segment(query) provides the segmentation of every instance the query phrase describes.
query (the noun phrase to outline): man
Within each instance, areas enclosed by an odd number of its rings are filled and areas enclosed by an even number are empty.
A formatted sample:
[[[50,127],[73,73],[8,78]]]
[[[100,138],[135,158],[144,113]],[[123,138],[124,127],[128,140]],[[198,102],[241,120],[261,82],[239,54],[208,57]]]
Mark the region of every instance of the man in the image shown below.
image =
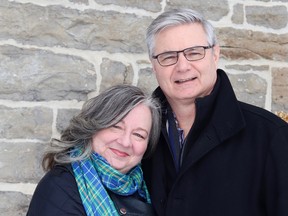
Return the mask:
[[[273,114],[263,109],[237,101],[231,85],[226,74],[223,70],[217,69],[220,51],[213,28],[202,16],[193,10],[185,9],[166,11],[152,22],[147,31],[147,43],[150,58],[159,86],[153,94],[161,101],[163,114],[162,133],[156,150],[152,157],[143,161],[144,174],[151,196],[154,207],[158,215],[173,216],[181,215],[210,216],[288,216],[288,124]]]

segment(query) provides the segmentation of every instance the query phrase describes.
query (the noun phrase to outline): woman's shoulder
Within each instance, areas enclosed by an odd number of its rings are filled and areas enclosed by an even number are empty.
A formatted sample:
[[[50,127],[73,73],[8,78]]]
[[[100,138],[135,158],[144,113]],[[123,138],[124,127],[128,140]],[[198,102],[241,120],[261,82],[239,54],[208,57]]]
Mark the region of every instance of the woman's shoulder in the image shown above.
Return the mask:
[[[70,191],[62,190],[68,187],[69,189],[73,188],[77,189],[76,181],[75,180],[72,169],[71,170],[71,165],[67,164],[68,165],[58,165],[54,167],[49,171],[45,174],[38,184],[36,190],[47,191],[51,192],[49,193],[56,192],[65,192],[69,193]],[[57,190],[62,189],[59,191]]]
[[[41,215],[52,215],[57,213],[59,215],[68,215],[76,212],[80,215],[85,215],[84,210],[75,179],[72,170],[71,165],[57,165],[52,169],[45,174],[38,184],[33,195],[29,208],[28,215],[38,215],[30,212],[37,212]],[[82,212],[84,214],[79,214]]]

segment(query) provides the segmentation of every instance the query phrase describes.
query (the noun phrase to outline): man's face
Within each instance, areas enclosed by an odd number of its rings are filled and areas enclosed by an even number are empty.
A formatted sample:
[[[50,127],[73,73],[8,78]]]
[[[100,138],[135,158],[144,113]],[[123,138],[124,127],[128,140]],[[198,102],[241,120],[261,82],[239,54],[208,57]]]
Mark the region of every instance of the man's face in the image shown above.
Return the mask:
[[[177,63],[173,65],[165,67],[161,66],[156,59],[152,59],[152,65],[159,85],[166,96],[169,103],[181,102],[194,102],[195,99],[199,97],[203,97],[210,94],[213,89],[217,76],[216,72],[218,64],[219,54],[219,46],[215,45],[214,48],[205,50],[206,54],[203,59],[195,61],[189,61],[184,57],[183,52],[178,54],[179,56]],[[158,55],[158,54],[170,51],[179,51],[190,47],[199,46],[208,46],[207,37],[202,26],[199,24],[187,24],[168,28],[158,33],[155,38],[155,47],[153,55]]]

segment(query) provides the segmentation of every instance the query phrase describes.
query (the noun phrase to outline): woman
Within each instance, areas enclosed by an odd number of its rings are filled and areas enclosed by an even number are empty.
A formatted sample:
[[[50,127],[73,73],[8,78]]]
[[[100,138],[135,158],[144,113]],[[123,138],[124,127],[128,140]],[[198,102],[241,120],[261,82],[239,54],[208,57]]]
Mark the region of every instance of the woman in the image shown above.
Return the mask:
[[[137,87],[125,85],[119,85],[106,90],[96,97],[89,100],[85,103],[79,115],[72,119],[69,126],[63,132],[60,140],[52,139],[50,148],[44,156],[42,163],[44,170],[48,171],[39,183],[33,195],[27,215],[31,216],[72,215],[86,215],[90,216],[99,215],[153,215],[150,198],[144,181],[140,162],[143,156],[148,156],[154,149],[160,133],[160,113],[158,101],[146,95]]]

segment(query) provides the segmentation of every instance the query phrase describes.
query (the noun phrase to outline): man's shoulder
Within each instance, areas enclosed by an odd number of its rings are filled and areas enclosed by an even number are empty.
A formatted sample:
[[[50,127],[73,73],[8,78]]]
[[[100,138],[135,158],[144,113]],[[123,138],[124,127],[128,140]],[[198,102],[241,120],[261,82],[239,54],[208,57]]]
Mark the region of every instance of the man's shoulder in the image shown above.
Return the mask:
[[[250,120],[256,122],[254,123],[258,122],[266,124],[277,127],[281,127],[283,126],[287,127],[288,126],[287,123],[280,118],[275,114],[263,108],[250,104],[243,102],[239,102],[240,106],[246,120]]]

